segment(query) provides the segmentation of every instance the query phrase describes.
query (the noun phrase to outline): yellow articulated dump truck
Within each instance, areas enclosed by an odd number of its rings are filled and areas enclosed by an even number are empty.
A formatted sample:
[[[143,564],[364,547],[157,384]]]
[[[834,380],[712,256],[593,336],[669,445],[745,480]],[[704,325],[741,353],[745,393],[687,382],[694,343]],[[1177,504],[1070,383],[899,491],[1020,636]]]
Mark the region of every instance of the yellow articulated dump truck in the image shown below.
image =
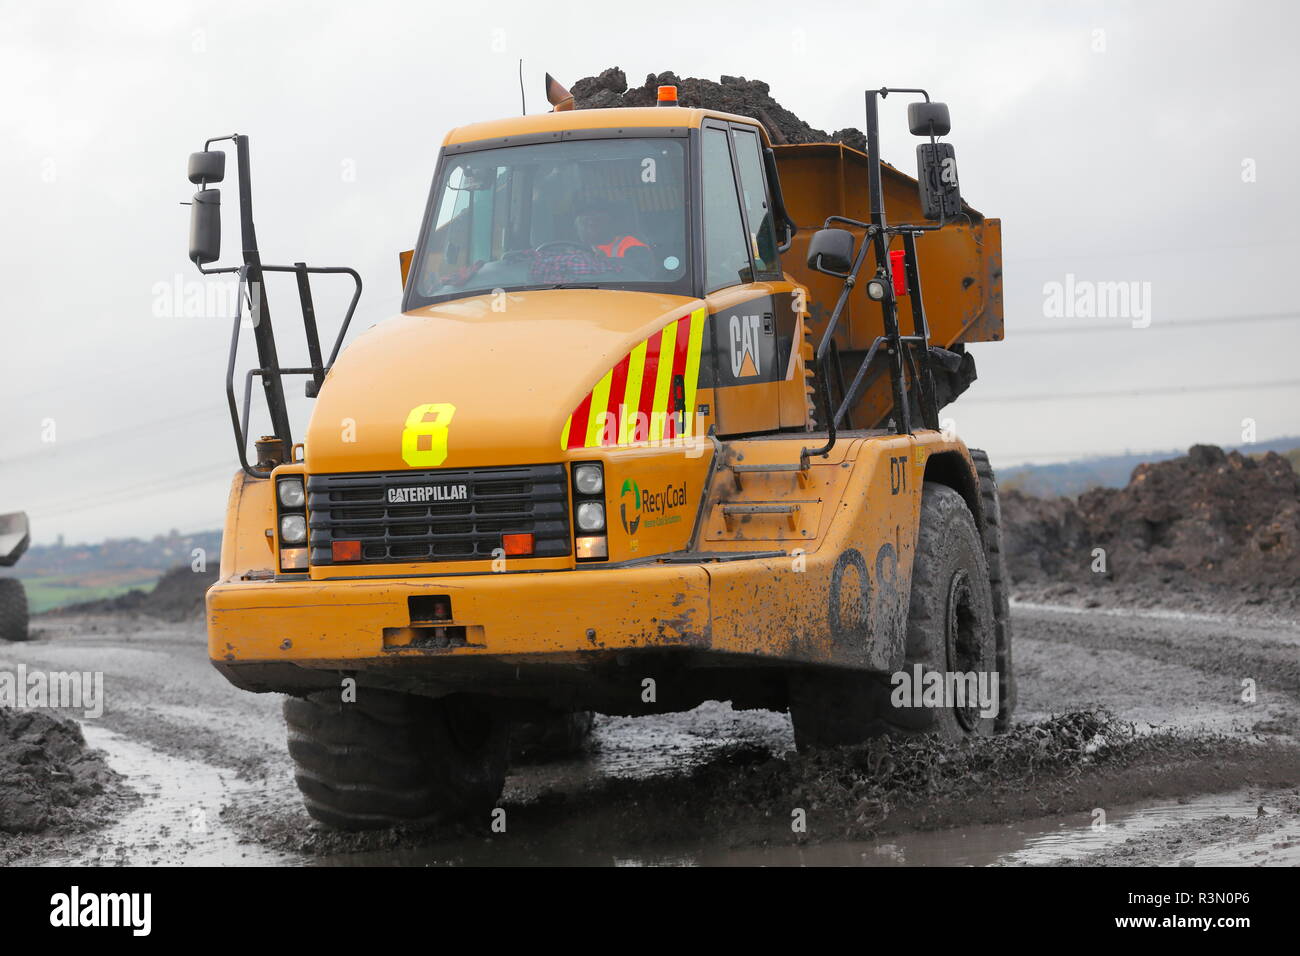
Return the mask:
[[[206,595],[210,659],[240,689],[285,693],[289,746],[308,811],[320,822],[349,829],[487,814],[502,791],[513,731],[588,712],[629,715],[685,710],[711,699],[790,712],[799,748],[848,745],[878,734],[987,734],[1008,723],[1015,700],[996,485],[986,457],[940,426],[939,413],[975,376],[966,344],[1003,336],[999,224],[965,204],[959,191],[946,106],[919,89],[866,91],[866,153],[838,143],[773,146],[757,119],[677,105],[674,88],[660,89],[660,107],[581,110],[552,82],[553,111],[461,127],[445,136],[415,250],[402,254],[403,310],[342,346],[362,285],[351,269],[262,263],[253,224],[247,136],[216,137],[191,156],[191,259],[203,273],[237,273],[240,293],[226,384],[241,466],[231,486],[218,581]],[[309,364],[289,368],[279,362],[264,279],[275,272],[297,279]],[[911,94],[907,123],[919,139],[917,180],[881,162],[877,149],[880,106],[894,93]],[[220,266],[220,184],[226,172],[222,141],[232,141],[237,162],[242,262]],[[311,285],[328,275],[352,280],[355,291],[329,355],[321,346]],[[315,406],[301,440],[292,437],[283,382],[301,376]],[[236,394],[240,326],[251,317],[258,358]],[[266,401],[270,433],[250,443],[249,408],[255,378]]]

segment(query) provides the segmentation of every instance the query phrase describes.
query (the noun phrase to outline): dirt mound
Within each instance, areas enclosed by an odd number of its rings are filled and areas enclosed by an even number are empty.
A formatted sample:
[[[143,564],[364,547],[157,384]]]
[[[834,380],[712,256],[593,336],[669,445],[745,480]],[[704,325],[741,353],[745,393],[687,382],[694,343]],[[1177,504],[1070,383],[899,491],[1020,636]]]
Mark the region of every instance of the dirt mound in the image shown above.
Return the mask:
[[[121,777],[106,765],[98,752],[88,750],[80,728],[75,721],[38,711],[23,711],[0,707],[0,833],[39,833],[54,825],[78,822],[83,805],[117,785]]]
[[[51,614],[115,613],[130,612],[145,614],[172,621],[185,620],[203,614],[205,591],[215,582],[217,575],[215,571],[194,572],[189,565],[180,565],[165,573],[150,592],[136,588],[116,597],[72,604],[55,610]]]
[[[1258,459],[1206,445],[1196,445],[1183,457],[1136,467],[1126,488],[1089,490],[1077,499],[1040,499],[1009,490],[1003,497],[1005,545],[1010,573],[1019,590],[1053,583],[1071,590],[1109,586],[1138,591],[1178,590],[1193,593],[1207,589],[1219,595],[1233,595],[1248,604],[1277,603],[1289,608],[1300,606],[1300,479],[1285,458],[1271,452]]]
[[[682,107],[712,109],[755,118],[764,125],[773,143],[784,144],[837,141],[865,151],[865,135],[858,129],[848,128],[830,133],[814,128],[784,107],[772,97],[767,82],[723,75],[718,82],[692,77],[682,78],[670,71],[648,75],[641,87],[629,87],[626,75],[619,67],[610,67],[597,76],[581,78],[571,86],[576,109],[656,106],[659,85],[677,85],[679,102]]]

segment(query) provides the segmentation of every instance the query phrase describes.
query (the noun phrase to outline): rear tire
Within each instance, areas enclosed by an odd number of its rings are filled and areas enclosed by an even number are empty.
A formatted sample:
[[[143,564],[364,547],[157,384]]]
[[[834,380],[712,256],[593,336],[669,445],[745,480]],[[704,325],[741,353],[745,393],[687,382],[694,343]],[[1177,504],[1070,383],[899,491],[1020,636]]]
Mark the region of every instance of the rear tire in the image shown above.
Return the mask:
[[[356,703],[343,703],[338,691],[321,692],[304,698],[286,698],[284,705],[289,751],[295,763],[295,778],[310,816],[336,829],[354,830],[441,823],[490,812],[504,787],[508,741],[505,723],[472,699],[452,697],[435,700],[417,695],[359,687]]]
[[[923,686],[929,672],[987,673],[996,669],[995,623],[984,548],[973,517],[960,493],[946,486],[927,481],[924,485],[916,553],[913,566],[903,670],[911,680],[920,666]],[[841,672],[800,678],[793,683],[790,708],[798,750],[857,744],[878,735],[911,736],[934,733],[945,739],[993,733],[995,718],[979,716],[978,706],[894,707],[892,683],[888,676]]]
[[[999,495],[994,471],[985,450],[971,449],[970,454],[976,466],[979,479],[979,488],[985,520],[984,544],[991,589],[995,622],[997,661],[1001,693],[1000,710],[994,729],[1000,733],[1010,728],[1018,696],[1012,657],[1012,625],[1009,606],[1010,579],[1008,575],[1003,547],[1003,534]]]
[[[22,583],[18,578],[0,578],[0,640],[16,642],[29,640],[29,611],[25,591]]]

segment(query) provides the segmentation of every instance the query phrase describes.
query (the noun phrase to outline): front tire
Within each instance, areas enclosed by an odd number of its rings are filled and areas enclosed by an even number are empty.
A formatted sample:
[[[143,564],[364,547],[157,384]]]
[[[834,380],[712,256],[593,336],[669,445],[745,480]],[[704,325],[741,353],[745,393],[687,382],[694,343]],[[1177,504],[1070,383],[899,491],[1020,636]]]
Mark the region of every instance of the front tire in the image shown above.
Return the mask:
[[[985,680],[997,672],[995,615],[984,545],[972,514],[961,494],[949,487],[927,481],[924,486],[916,556],[914,560],[907,632],[905,669],[911,677],[919,664],[923,683],[929,674],[974,674]],[[895,707],[892,700],[882,714],[883,721],[902,734],[936,733],[946,739],[993,733],[996,715],[982,716],[977,702],[967,701],[964,706]],[[999,704],[1002,687],[999,679]]]
[[[0,640],[16,642],[29,640],[29,609],[23,584],[18,578],[0,578]]]
[[[944,679],[948,673],[992,674],[997,668],[993,599],[983,545],[971,512],[960,494],[947,486],[927,481],[924,485],[916,552],[913,566],[903,671],[911,681],[919,668],[923,687],[932,672]],[[978,705],[895,707],[892,682],[887,676],[846,672],[832,672],[798,678],[792,684],[790,708],[798,750],[858,744],[871,737],[936,734],[945,739],[993,733],[995,718],[982,716]]]
[[[444,823],[490,812],[504,788],[508,742],[506,724],[471,698],[450,697],[436,700],[417,695],[359,687],[355,704],[343,702],[338,691],[316,693],[304,698],[286,698],[284,705],[289,751],[295,763],[295,778],[310,816],[335,829],[353,830]]]

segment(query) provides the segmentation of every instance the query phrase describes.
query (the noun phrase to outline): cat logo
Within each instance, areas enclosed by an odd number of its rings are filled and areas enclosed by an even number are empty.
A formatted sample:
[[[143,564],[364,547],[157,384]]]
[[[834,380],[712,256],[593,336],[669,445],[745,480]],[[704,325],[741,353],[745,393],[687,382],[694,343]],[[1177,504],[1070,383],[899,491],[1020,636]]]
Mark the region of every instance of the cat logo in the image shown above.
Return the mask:
[[[757,315],[732,315],[729,322],[730,338],[731,367],[734,378],[748,378],[758,376],[761,372],[759,356],[759,344],[761,332],[761,317]]]

